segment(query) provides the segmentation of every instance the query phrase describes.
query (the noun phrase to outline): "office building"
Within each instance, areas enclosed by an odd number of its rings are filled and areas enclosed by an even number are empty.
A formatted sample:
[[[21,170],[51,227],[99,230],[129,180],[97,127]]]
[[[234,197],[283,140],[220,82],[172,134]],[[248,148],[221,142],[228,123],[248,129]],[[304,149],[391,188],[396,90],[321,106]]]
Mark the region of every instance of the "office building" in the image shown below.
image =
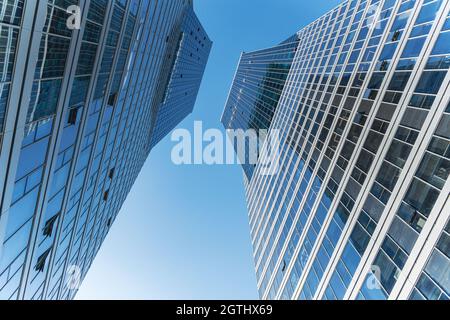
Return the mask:
[[[211,42],[194,13],[192,0],[1,0],[0,5],[0,278],[0,299],[72,299],[75,295],[152,148],[185,117],[192,111],[211,47]]]
[[[278,130],[281,138],[279,169],[275,174],[265,175],[259,163],[245,184],[259,293],[262,299],[332,300],[337,299],[413,299],[445,300],[450,298],[450,72],[450,0],[348,0],[297,32],[298,44],[270,124],[270,131]],[[235,99],[242,76],[236,76],[223,121],[226,127],[246,128],[248,104]],[[259,71],[241,62],[236,75]],[[264,115],[264,107],[251,101],[249,106]],[[229,107],[237,111],[231,117]]]
[[[242,53],[240,60],[221,121],[227,130],[254,130],[258,133],[260,129],[267,130],[269,129],[289,73],[298,44],[298,40],[296,34],[274,47],[248,53]],[[247,181],[251,180],[255,168],[255,164],[250,162],[250,149],[248,145],[243,159],[239,159],[244,171],[245,177]],[[236,142],[234,146],[236,153],[238,147]]]

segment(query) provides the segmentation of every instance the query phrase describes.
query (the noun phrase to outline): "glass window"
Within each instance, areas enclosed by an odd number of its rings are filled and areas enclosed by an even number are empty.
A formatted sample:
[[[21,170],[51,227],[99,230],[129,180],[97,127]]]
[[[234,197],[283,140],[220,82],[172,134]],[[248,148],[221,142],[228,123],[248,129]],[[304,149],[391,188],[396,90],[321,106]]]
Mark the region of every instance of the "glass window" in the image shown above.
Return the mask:
[[[11,81],[15,56],[16,47],[18,38],[18,30],[14,28],[8,27],[0,24],[0,61],[1,65],[0,72],[0,83],[5,82]]]
[[[422,9],[417,19],[416,24],[420,24],[426,22],[433,21],[436,17],[436,15],[440,8],[442,3],[442,0],[438,0],[430,4],[425,5]]]
[[[33,84],[33,88],[29,108],[29,117],[28,121],[36,121],[54,114],[55,113],[60,93],[61,79],[54,79],[56,80],[40,81],[35,81]]]
[[[78,61],[77,69],[76,71],[76,75],[85,75],[90,74],[92,73],[95,62],[97,50],[97,45],[89,43],[83,43],[80,50],[80,55]]]
[[[408,83],[411,73],[409,72],[395,72],[390,84],[388,90],[401,91],[405,89],[407,83]]]
[[[0,14],[0,22],[8,24],[16,25],[20,25],[23,12],[24,2],[24,0],[2,0],[0,3],[0,12],[3,14]]]
[[[441,290],[437,287],[429,277],[424,274],[423,274],[419,280],[416,286],[423,295],[429,300],[438,300],[441,293]]]
[[[432,56],[433,55],[447,54],[450,53],[450,32],[445,32],[447,33],[442,33],[439,37],[432,52]]]
[[[418,233],[415,231],[401,219],[397,216],[396,216],[390,228],[388,233],[391,238],[396,242],[391,245],[396,246],[397,243],[402,249],[408,253],[412,251],[413,247],[418,236]],[[389,237],[386,237],[386,241],[388,241]]]
[[[62,77],[64,73],[65,66],[70,45],[70,40],[56,36],[45,34],[42,37],[39,51],[39,55],[36,67],[35,74],[35,79],[51,78],[56,77]]]
[[[419,38],[413,39],[408,41],[402,55],[402,58],[405,58],[418,57],[422,49],[426,39],[425,37],[421,37],[423,38]]]
[[[21,227],[19,231],[17,232],[10,238],[4,243],[2,254],[2,259],[0,259],[0,270],[3,270],[11,264],[20,254],[26,247],[30,235],[31,227],[32,223],[27,223]]]
[[[404,28],[406,25],[411,14],[411,11],[408,11],[397,16],[396,20],[395,20],[393,25],[391,29],[393,31],[404,29]]]
[[[447,73],[446,71],[424,71],[415,91],[419,93],[424,93],[437,94]]]
[[[403,168],[408,158],[411,151],[412,147],[406,144],[396,140],[393,140],[393,141],[389,150],[386,156],[386,160],[398,166],[398,167]]]
[[[450,115],[448,114],[444,114],[439,125],[437,129],[436,134],[437,135],[450,139]]]
[[[405,201],[421,213],[428,217],[432,210],[436,202],[439,195],[439,191],[420,180],[414,178],[413,182],[406,196]]]
[[[442,189],[449,175],[450,171],[450,161],[448,160],[427,152],[425,155],[417,174],[416,175],[426,181],[438,188]]]
[[[394,43],[390,44],[386,44],[381,54],[380,55],[379,61],[390,60],[391,60],[396,50],[397,46],[397,44]]]
[[[18,202],[13,205],[10,209],[7,227],[6,234],[6,238],[8,238],[14,234],[18,229],[34,215],[39,188],[34,188],[36,189],[29,193],[23,198]]]
[[[430,275],[431,278],[442,286],[448,294],[450,291],[450,259],[435,249],[426,268],[426,272]]]
[[[384,79],[385,74],[383,73],[373,73],[372,77],[368,86],[368,89],[379,89]]]
[[[393,190],[398,179],[400,172],[400,170],[392,165],[385,161],[384,161],[381,168],[380,169],[380,173],[377,177],[377,181],[387,189],[389,190]]]
[[[47,151],[48,142],[49,138],[45,138],[22,149],[17,169],[16,180],[18,180],[25,176],[29,173],[36,169],[44,163]]]
[[[437,248],[443,253],[450,259],[450,234],[448,234],[444,232],[441,237],[437,245]],[[450,224],[447,226],[450,227]]]

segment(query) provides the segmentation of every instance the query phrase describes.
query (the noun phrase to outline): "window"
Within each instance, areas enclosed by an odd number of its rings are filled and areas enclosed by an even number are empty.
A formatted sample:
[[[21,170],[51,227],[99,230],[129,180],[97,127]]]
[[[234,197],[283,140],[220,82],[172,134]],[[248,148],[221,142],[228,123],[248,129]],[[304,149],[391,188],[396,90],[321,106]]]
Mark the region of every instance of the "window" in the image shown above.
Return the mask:
[[[416,24],[421,24],[426,22],[433,21],[436,17],[436,15],[440,8],[443,0],[439,0],[424,6],[421,11],[418,18],[417,17]]]
[[[416,286],[420,291],[420,293],[424,295],[427,299],[431,300],[435,300],[439,299],[440,291],[436,285],[433,282],[427,275],[423,274],[419,280]]]
[[[407,224],[403,220],[396,216],[389,230],[388,235],[385,241],[389,242],[389,238],[390,236],[395,243],[392,243],[392,247],[397,247],[397,245],[401,247],[405,252],[410,253],[412,250],[418,237],[418,233],[414,230]],[[391,258],[395,258],[398,252],[387,252]],[[403,268],[403,263],[399,263],[393,259],[397,266]]]
[[[397,44],[386,44],[380,56],[379,61],[390,60],[391,60],[396,50],[397,46]]]
[[[434,102],[435,98],[434,96],[427,96],[414,94],[411,99],[409,106],[412,106],[417,108],[430,109]]]
[[[60,93],[61,79],[54,79],[56,80],[36,81],[34,82],[32,92],[29,108],[29,114],[34,116],[28,119],[29,122],[38,120],[55,114]]]
[[[415,178],[405,198],[405,202],[411,205],[412,207],[417,208],[418,211],[427,217],[428,217],[432,210],[436,202],[439,195],[439,191],[434,188]]]
[[[379,70],[382,71],[387,71],[389,66],[389,62],[386,60],[384,60],[380,65]]]
[[[422,76],[417,86],[416,91],[416,92],[420,93],[424,93],[437,94],[447,73],[446,71],[425,71],[422,75]]]
[[[70,39],[60,37],[46,34],[43,34],[41,41],[40,48],[39,57],[35,71],[35,79],[54,78],[58,78],[63,76],[64,72],[70,45]],[[68,29],[66,28],[60,28],[63,29]]]
[[[92,73],[93,71],[93,67],[95,64],[95,62],[97,51],[98,46],[96,44],[88,43],[83,43],[81,48],[76,71],[76,75],[87,75]]]
[[[388,89],[390,90],[399,91],[403,91],[405,88],[409,80],[411,73],[409,72],[395,72]]]
[[[433,253],[431,258],[426,268],[426,272],[433,278],[433,280],[440,284],[448,291],[450,288],[450,259],[441,253],[435,250]]]
[[[400,170],[392,165],[385,161],[380,169],[380,173],[377,178],[376,181],[382,185],[389,190],[393,190],[398,180],[398,178],[400,174]]]
[[[87,76],[83,77],[75,77],[72,88],[71,97],[70,96],[69,106],[72,107],[78,106],[82,105],[85,101],[90,81],[90,76]]]
[[[422,49],[426,39],[427,38],[423,37],[421,38],[420,38],[409,40],[403,52],[402,57],[403,58],[405,58],[418,57]]]
[[[52,235],[55,223],[57,220],[59,216],[59,212],[58,214],[49,219],[46,223],[43,229],[43,235],[46,237],[51,237],[51,235]]]
[[[69,110],[68,123],[69,124],[71,125],[75,125],[77,120],[78,108],[73,108]]]
[[[118,94],[117,96],[117,93],[114,93],[110,95],[108,101],[108,105],[110,106],[114,106],[116,102]]]
[[[413,28],[413,29],[410,36],[412,37],[416,37],[424,35],[428,35],[428,34],[430,31],[433,24],[431,23],[429,23],[429,24],[417,26]]]
[[[50,248],[47,250],[38,258],[35,266],[34,269],[39,272],[44,272],[45,266],[46,261],[50,253],[52,248]]]
[[[376,154],[380,145],[383,139],[383,135],[373,131],[370,131],[365,143],[364,147]]]
[[[386,156],[386,160],[396,165],[401,168],[404,166],[408,158],[411,151],[412,147],[406,144],[396,140],[393,140],[393,141],[389,150]]]
[[[36,188],[11,206],[7,225],[5,237],[8,238],[18,231],[24,224],[30,221],[33,216],[35,212],[37,199],[39,192],[39,188]]]
[[[450,139],[450,115],[446,114],[444,114],[437,129],[437,130],[436,134],[445,138]]]
[[[115,172],[115,168],[111,168],[113,169],[110,169],[109,174],[109,178],[112,179],[113,179]]]
[[[0,22],[10,24],[16,25],[20,25],[21,20],[23,11],[24,2],[20,1],[6,0],[7,1],[2,1],[2,15],[0,15]]]
[[[411,12],[407,12],[399,15],[397,17],[391,29],[391,30],[395,31],[404,29],[408,21],[411,14]]]
[[[49,139],[45,138],[26,147],[22,149],[19,161],[16,178],[18,180],[30,173],[39,167],[44,163],[47,151],[48,143]]]
[[[447,33],[442,33],[439,37],[432,52],[432,55],[446,54],[450,53],[450,32],[445,32]]]
[[[104,192],[103,200],[106,201],[108,200],[109,194],[109,190],[108,190]]]
[[[450,161],[437,156],[427,152],[418,171],[417,176],[428,182],[437,188],[442,189],[449,175],[450,171]]]
[[[395,31],[393,35],[391,40],[394,42],[399,40],[399,38],[401,34],[401,32],[399,31]]]

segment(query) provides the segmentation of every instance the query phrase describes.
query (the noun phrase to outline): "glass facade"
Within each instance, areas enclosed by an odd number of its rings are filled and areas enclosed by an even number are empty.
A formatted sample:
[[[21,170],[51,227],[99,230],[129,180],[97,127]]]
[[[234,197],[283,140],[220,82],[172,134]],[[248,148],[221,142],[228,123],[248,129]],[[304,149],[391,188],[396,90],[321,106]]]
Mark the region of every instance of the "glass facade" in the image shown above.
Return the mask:
[[[155,1],[151,0],[51,0],[45,1],[5,0],[0,2],[0,182],[0,209],[0,299],[73,299],[78,288],[70,284],[75,280],[83,280],[149,153],[153,147],[192,111],[212,44],[201,24],[196,17],[190,0]],[[72,5],[78,5],[80,28],[71,28],[69,23],[72,13],[67,10]]]
[[[278,171],[272,175],[263,174],[263,158],[253,171],[245,185],[259,293],[262,299],[449,299],[449,283],[448,220],[450,216],[448,197],[450,190],[449,124],[450,98],[448,94],[450,83],[449,66],[450,2],[441,0],[348,0],[297,33],[297,44],[281,95],[277,99],[269,124],[256,123],[255,127],[281,131],[281,141]],[[241,118],[240,128],[248,126],[242,116],[248,109],[248,103],[236,98],[243,78],[238,76],[243,68],[241,60],[225,111],[227,128]],[[250,65],[248,73],[258,72],[258,68]]]
[[[248,53],[242,54],[232,87],[221,120],[226,129],[239,130],[237,129],[247,130],[251,129],[255,130],[264,129],[268,131],[284,88],[286,84],[287,77],[298,45],[298,40],[296,34],[275,47]],[[255,166],[249,162],[250,151],[246,150],[247,159],[240,159],[246,178],[251,180]],[[237,148],[236,141],[234,147]]]

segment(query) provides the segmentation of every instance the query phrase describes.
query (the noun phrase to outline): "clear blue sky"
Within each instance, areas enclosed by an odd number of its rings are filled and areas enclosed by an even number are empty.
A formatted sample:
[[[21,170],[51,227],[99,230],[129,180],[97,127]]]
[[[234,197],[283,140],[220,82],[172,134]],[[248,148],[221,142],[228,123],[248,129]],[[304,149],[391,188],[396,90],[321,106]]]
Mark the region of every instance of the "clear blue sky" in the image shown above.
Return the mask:
[[[174,166],[169,155],[174,144],[168,137],[153,150],[89,272],[78,294],[78,299],[258,299],[241,170],[238,166]],[[340,0],[195,0],[196,12],[214,43],[213,48],[194,112],[178,127],[192,130],[194,121],[202,120],[205,128],[221,128],[220,119],[241,51],[250,51],[275,45],[341,2]]]

